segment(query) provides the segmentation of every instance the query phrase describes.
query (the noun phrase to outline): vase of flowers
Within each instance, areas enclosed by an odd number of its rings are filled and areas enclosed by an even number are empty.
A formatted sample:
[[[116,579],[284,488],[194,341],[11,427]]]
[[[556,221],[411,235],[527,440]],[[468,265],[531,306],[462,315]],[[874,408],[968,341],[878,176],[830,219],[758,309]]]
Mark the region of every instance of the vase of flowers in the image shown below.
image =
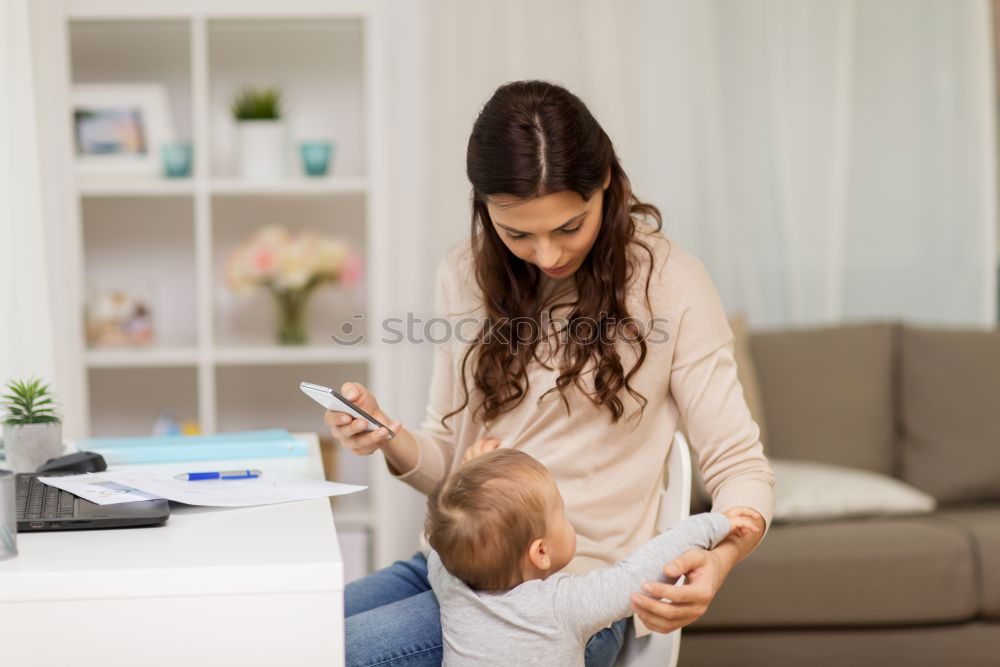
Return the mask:
[[[274,180],[286,177],[286,140],[285,127],[282,121],[281,92],[277,87],[263,88],[245,87],[235,97],[230,108],[237,125],[238,166],[240,176],[245,179],[256,180]]]
[[[12,380],[6,385],[2,398],[2,404],[5,414],[3,425],[3,442],[7,468],[19,472],[33,472],[43,463],[61,454],[63,447],[61,421],[55,411],[55,406],[49,386],[37,378],[25,381]]]
[[[231,252],[226,263],[226,280],[229,287],[238,294],[244,294],[260,288],[267,288],[273,296],[277,307],[277,341],[284,345],[300,345],[308,342],[308,303],[313,293],[324,284],[340,284],[351,287],[359,280],[361,272],[361,259],[346,243],[331,237],[324,237],[312,229],[293,233],[283,226],[271,225],[260,229]]]

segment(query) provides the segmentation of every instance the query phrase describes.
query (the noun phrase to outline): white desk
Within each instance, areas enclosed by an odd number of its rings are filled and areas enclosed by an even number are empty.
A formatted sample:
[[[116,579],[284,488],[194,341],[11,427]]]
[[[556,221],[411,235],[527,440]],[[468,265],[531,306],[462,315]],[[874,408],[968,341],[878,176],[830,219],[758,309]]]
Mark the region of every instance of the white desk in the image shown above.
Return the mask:
[[[163,527],[18,534],[18,557],[0,563],[0,663],[8,665],[108,666],[247,665],[344,665],[343,612],[343,568],[329,500],[319,500],[236,509],[210,509],[171,504],[171,517]],[[255,468],[323,479],[323,471],[316,434],[297,434],[309,443],[309,456],[155,465],[166,470]]]

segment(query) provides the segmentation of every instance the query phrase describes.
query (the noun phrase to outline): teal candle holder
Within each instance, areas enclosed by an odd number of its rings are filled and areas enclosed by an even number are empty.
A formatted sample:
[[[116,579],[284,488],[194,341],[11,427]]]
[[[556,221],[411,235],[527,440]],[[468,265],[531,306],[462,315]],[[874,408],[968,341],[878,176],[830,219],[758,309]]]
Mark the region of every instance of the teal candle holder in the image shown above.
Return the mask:
[[[307,141],[300,143],[300,152],[303,164],[303,170],[306,175],[310,177],[320,177],[327,174],[331,164],[334,150],[332,142],[318,141]]]
[[[191,176],[192,154],[192,145],[188,142],[174,142],[163,145],[162,153],[164,172],[165,178],[187,178]]]

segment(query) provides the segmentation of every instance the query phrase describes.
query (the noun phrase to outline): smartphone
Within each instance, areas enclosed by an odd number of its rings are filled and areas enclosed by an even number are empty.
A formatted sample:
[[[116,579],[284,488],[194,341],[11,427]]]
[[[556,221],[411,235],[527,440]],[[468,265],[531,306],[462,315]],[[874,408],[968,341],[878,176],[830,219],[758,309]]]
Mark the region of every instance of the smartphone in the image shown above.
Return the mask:
[[[368,425],[366,431],[370,432],[384,427],[388,432],[390,440],[396,434],[386,426],[364,411],[358,406],[336,391],[328,387],[307,382],[300,382],[300,389],[308,396],[327,409],[332,411],[343,412],[366,421]]]

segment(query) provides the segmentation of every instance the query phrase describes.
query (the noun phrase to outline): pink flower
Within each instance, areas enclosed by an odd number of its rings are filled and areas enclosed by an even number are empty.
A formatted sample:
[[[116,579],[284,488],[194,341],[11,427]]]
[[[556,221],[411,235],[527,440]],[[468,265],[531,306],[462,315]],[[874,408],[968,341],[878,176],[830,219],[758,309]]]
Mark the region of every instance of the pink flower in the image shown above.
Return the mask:
[[[274,249],[269,247],[257,247],[254,251],[251,261],[256,272],[262,275],[270,275],[274,270],[277,263],[277,258]]]
[[[356,285],[362,276],[363,270],[363,264],[361,258],[358,254],[351,252],[345,262],[341,275],[341,281],[347,287],[352,287]]]
[[[240,244],[229,254],[224,269],[226,281],[231,289],[240,294],[245,294],[258,287],[269,286],[282,290],[299,290],[327,282],[351,286],[359,282],[362,272],[362,261],[346,243],[336,238],[322,236],[316,230],[304,230],[294,234],[282,225],[269,225],[258,230],[247,240]]]

